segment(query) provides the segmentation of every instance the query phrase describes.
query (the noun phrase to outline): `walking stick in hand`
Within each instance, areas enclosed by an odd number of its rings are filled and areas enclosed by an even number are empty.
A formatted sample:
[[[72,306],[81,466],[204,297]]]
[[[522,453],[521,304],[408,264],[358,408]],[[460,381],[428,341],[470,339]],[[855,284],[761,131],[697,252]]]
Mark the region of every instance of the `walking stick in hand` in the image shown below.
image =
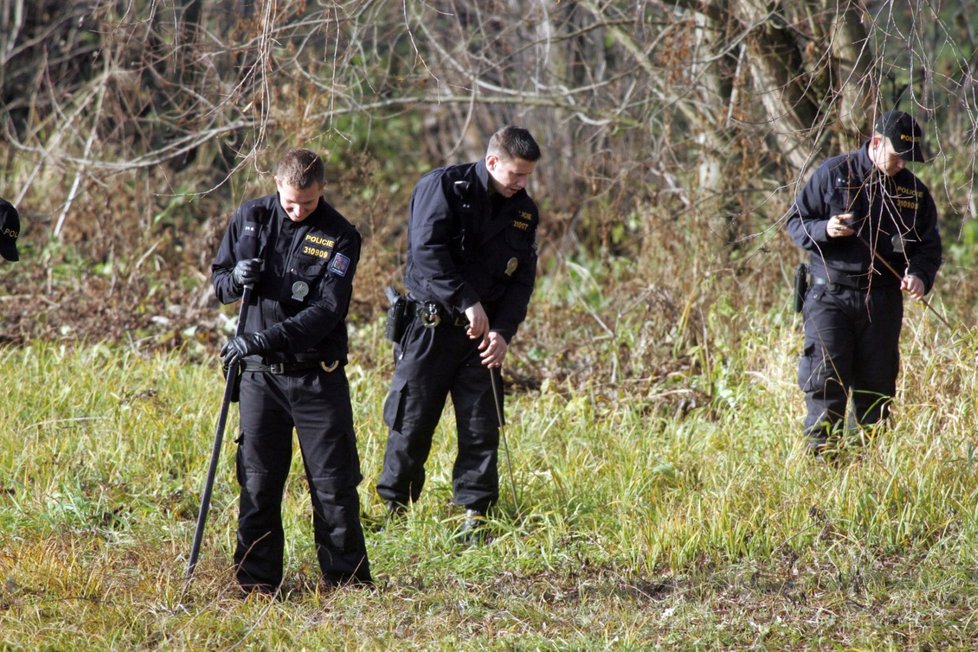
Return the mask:
[[[228,367],[226,382],[207,474],[202,492],[200,509],[186,573],[187,582],[191,580],[197,563],[212,492],[232,395],[237,381],[239,362],[235,361]],[[253,287],[245,284],[241,302],[235,336],[243,335]]]
[[[875,259],[882,263],[886,269],[892,273],[898,279],[904,278],[883,256],[879,254],[873,246],[860,234],[856,232],[856,237],[866,246],[870,249]],[[937,317],[949,330],[953,330],[951,324],[924,298],[922,297],[918,300]]]
[[[517,516],[520,514],[520,509],[513,472],[512,460],[505,435],[505,422],[501,397],[502,393],[502,385],[501,368],[493,367],[489,367],[493,394],[499,427],[499,433],[501,442],[502,442],[506,459],[510,484]]]

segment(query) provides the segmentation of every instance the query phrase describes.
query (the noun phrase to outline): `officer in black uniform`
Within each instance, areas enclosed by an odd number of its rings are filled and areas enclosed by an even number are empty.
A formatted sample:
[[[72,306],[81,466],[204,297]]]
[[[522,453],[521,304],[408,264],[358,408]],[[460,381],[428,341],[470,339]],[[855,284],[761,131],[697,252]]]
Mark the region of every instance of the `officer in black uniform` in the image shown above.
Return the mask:
[[[805,342],[799,365],[799,385],[805,393],[808,412],[803,429],[809,450],[817,455],[827,449],[842,431],[847,401],[851,398],[855,419],[862,426],[885,421],[896,386],[899,363],[899,341],[903,312],[902,291],[919,300],[932,288],[943,256],[934,201],[927,187],[904,166],[907,161],[924,161],[921,129],[909,114],[892,110],[880,116],[871,139],[859,150],[829,159],[818,167],[797,197],[787,216],[787,229],[796,244],[809,252],[811,282],[803,306]]]
[[[284,544],[281,510],[283,492],[292,457],[292,429],[296,429],[312,500],[315,544],[324,584],[369,583],[371,578],[360,520],[357,486],[361,478],[346,371],[348,344],[345,320],[352,293],[352,283],[360,255],[361,239],[356,229],[323,198],[324,166],[318,155],[306,149],[290,149],[278,164],[275,181],[278,193],[243,203],[233,216],[212,267],[212,279],[218,298],[226,304],[241,299],[244,285],[254,285],[244,336],[231,338],[222,350],[226,366],[241,360],[240,405],[241,431],[237,456],[237,476],[241,488],[237,546],[234,554],[237,580],[244,590],[274,591],[282,581]]]
[[[17,242],[20,232],[20,223],[18,211],[11,203],[3,199],[0,199],[0,256],[9,261],[15,262],[19,260],[19,254],[17,248]]]
[[[493,395],[491,368],[501,367],[509,343],[526,315],[535,280],[537,256],[535,238],[539,218],[537,207],[524,188],[542,153],[528,130],[508,125],[491,136],[484,160],[434,170],[423,177],[415,187],[410,206],[407,261],[403,283],[408,292],[408,324],[395,348],[396,368],[383,413],[389,432],[383,471],[376,487],[392,515],[403,511],[408,504],[419,499],[425,480],[424,467],[447,395],[451,394],[457,422],[458,450],[453,472],[454,501],[467,509],[463,530],[473,534],[499,496],[497,461],[499,426]]]

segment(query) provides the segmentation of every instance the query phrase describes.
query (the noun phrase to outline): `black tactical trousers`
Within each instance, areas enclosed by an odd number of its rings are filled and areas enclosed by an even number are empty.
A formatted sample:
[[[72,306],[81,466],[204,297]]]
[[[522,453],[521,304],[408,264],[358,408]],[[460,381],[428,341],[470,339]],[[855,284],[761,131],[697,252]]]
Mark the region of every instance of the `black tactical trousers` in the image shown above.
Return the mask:
[[[389,430],[383,470],[377,485],[378,494],[386,501],[404,504],[419,499],[425,480],[424,466],[431,449],[433,435],[444,407],[447,395],[451,395],[456,417],[458,450],[453,471],[453,496],[456,504],[484,512],[498,499],[498,477],[497,460],[499,429],[489,369],[481,364],[477,340],[468,339],[464,327],[445,324],[427,328],[416,318],[409,323],[400,343],[395,345],[396,367],[391,388],[384,405],[384,418]]]
[[[877,287],[870,290],[815,283],[809,290],[804,303],[804,351],[799,363],[798,382],[806,397],[807,413],[803,432],[811,442],[821,442],[842,432],[848,400],[851,396],[856,421],[862,425],[874,424],[887,419],[890,402],[895,393],[899,364],[899,342],[903,312],[903,298],[899,287]]]
[[[241,488],[237,543],[234,557],[238,582],[245,587],[273,589],[281,583],[283,574],[284,536],[281,514],[282,497],[292,458],[292,430],[296,430],[312,500],[314,536],[319,564],[325,581],[334,584],[353,580],[367,582],[371,579],[359,513],[359,502],[356,486],[361,480],[347,380],[342,367],[331,372],[319,370],[280,374],[245,372],[242,377],[240,398],[241,434],[237,456],[237,477]]]

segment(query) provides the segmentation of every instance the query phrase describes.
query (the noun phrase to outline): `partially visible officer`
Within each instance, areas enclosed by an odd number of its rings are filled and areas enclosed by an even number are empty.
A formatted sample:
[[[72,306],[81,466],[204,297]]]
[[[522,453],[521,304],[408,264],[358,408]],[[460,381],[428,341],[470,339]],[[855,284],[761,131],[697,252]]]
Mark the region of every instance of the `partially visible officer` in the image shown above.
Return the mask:
[[[803,430],[809,450],[817,456],[831,446],[843,430],[847,399],[851,397],[856,422],[865,426],[885,422],[895,391],[899,365],[899,342],[903,312],[903,291],[919,301],[932,287],[942,260],[942,243],[938,232],[936,207],[928,188],[904,166],[908,161],[925,162],[921,128],[907,113],[892,111],[880,115],[870,140],[856,151],[831,158],[818,167],[796,199],[787,216],[787,229],[796,244],[809,252],[811,283],[804,300],[804,350],[799,363],[799,385],[806,395],[807,413]],[[887,269],[884,261],[901,275]]]
[[[410,204],[407,260],[403,284],[408,292],[408,323],[395,349],[396,368],[383,413],[389,431],[383,471],[376,487],[391,516],[403,512],[407,505],[418,500],[425,482],[425,464],[447,395],[451,394],[457,422],[458,451],[453,472],[454,503],[467,508],[462,532],[473,536],[490,508],[498,499],[498,467],[499,424],[495,407],[490,369],[502,366],[509,342],[525,317],[535,280],[537,258],[535,238],[539,219],[537,207],[524,188],[542,152],[527,130],[508,125],[491,136],[484,160],[437,169],[423,176],[415,187]]]
[[[292,429],[296,429],[312,500],[315,543],[324,585],[372,582],[359,515],[358,484],[361,480],[348,383],[345,373],[349,343],[345,323],[361,246],[361,235],[324,199],[325,169],[320,157],[307,149],[289,149],[278,164],[275,176],[277,193],[242,203],[232,218],[212,267],[212,281],[219,299],[226,304],[242,298],[244,284],[254,284],[244,335],[231,338],[221,351],[226,366],[240,360],[242,368],[239,405],[241,430],[237,455],[237,475],[241,490],[235,563],[237,582],[247,591],[272,592],[280,585],[283,575],[284,536],[281,517],[283,491],[292,458]]]
[[[18,211],[11,203],[3,199],[0,199],[0,253],[6,260],[14,262],[19,260],[19,254],[16,245],[20,232],[20,223]]]

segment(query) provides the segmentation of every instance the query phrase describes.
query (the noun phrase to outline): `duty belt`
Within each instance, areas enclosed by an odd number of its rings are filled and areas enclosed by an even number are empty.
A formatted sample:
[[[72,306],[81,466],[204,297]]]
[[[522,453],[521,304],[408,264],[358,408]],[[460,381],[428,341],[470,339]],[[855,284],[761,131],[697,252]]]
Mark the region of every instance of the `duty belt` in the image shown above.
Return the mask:
[[[812,274],[812,284],[826,286],[829,291],[834,293],[842,289],[847,289],[863,291],[874,289],[881,289],[887,287],[895,287],[891,284],[887,284],[880,279],[875,279],[872,284],[862,279],[857,279],[847,276],[830,281],[820,276]]]
[[[259,363],[245,360],[243,367],[243,371],[269,373],[278,375],[292,372],[309,371],[315,369],[321,369],[328,373],[333,371],[340,365],[338,360],[328,363],[325,361],[315,361],[291,363],[285,363],[281,362],[268,364]]]
[[[425,327],[435,327],[441,325],[449,325],[459,327],[469,326],[468,320],[465,314],[453,317],[441,306],[434,302],[421,302],[412,300],[415,313]]]

